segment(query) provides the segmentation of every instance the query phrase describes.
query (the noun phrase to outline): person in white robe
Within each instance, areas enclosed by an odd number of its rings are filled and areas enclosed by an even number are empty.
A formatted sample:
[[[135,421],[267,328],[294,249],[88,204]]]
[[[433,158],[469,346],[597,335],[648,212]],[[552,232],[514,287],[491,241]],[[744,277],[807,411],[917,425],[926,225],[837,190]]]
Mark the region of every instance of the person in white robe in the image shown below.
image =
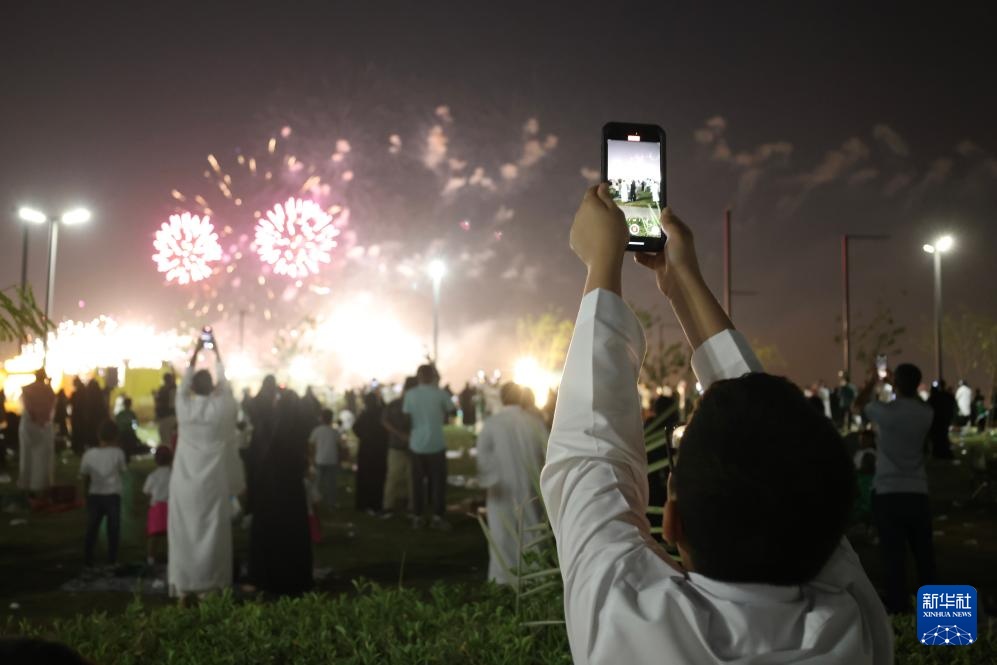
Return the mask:
[[[539,472],[544,460],[545,431],[542,423],[520,406],[522,395],[520,387],[513,383],[506,383],[501,390],[502,408],[486,420],[477,441],[477,465],[480,485],[487,490],[486,508],[489,533],[489,557],[488,579],[501,584],[516,585],[522,551],[520,543],[530,539],[529,527],[544,523],[545,517],[538,493]]]
[[[36,371],[36,381],[26,386],[22,392],[23,411],[19,427],[19,468],[18,485],[21,489],[33,494],[46,491],[53,484],[54,464],[54,447],[55,435],[53,421],[56,400],[54,392],[48,383],[45,370]]]
[[[850,663],[892,663],[893,630],[883,607],[848,540],[842,537],[817,575],[809,583],[790,585],[721,581],[696,572],[696,563],[682,547],[688,536],[675,512],[683,499],[670,478],[665,514],[665,538],[678,546],[689,569],[674,560],[651,537],[647,516],[647,465],[636,385],[645,350],[643,327],[622,298],[621,269],[627,237],[624,219],[604,186],[588,190],[571,229],[571,246],[589,271],[564,371],[540,486],[557,544],[564,589],[565,621],[575,665],[594,663]],[[713,382],[762,370],[745,339],[733,327],[700,275],[690,230],[666,209],[660,219],[668,240],[661,254],[637,254],[638,262],[654,270],[659,288],[669,298],[693,349],[692,366],[705,389]],[[676,469],[682,468],[681,447]]]
[[[170,593],[183,599],[189,594],[227,588],[232,584],[232,494],[241,489],[239,477],[234,467],[235,426],[238,407],[226,378],[216,344],[216,384],[206,370],[195,371],[196,359],[204,344],[200,340],[183,378],[176,397],[178,440],[169,486],[168,533],[169,552],[168,579]]]

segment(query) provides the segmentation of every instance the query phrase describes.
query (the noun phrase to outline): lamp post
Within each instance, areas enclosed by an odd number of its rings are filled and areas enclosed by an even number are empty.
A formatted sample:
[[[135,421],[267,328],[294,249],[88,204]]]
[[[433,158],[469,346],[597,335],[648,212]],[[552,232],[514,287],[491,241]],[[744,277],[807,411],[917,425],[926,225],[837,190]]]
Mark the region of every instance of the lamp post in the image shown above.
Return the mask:
[[[46,320],[51,320],[51,310],[54,300],[54,293],[59,224],[70,226],[86,223],[91,217],[90,211],[84,208],[74,208],[62,214],[61,218],[49,217],[43,212],[29,207],[21,207],[18,212],[20,219],[26,222],[37,224],[48,224],[49,237],[48,242],[48,263],[45,307],[44,311]],[[43,344],[47,355],[47,336],[46,334]],[[24,267],[22,267],[22,278],[26,277]]]
[[[923,250],[927,253],[933,255],[934,263],[934,316],[935,338],[935,368],[937,380],[941,381],[943,377],[942,338],[942,268],[941,259],[943,254],[951,250],[954,245],[954,238],[950,235],[943,235],[931,243],[923,245]]]
[[[433,363],[436,364],[438,359],[439,310],[440,292],[441,281],[446,273],[446,266],[442,260],[437,259],[430,262],[428,267],[428,271],[433,283]]]

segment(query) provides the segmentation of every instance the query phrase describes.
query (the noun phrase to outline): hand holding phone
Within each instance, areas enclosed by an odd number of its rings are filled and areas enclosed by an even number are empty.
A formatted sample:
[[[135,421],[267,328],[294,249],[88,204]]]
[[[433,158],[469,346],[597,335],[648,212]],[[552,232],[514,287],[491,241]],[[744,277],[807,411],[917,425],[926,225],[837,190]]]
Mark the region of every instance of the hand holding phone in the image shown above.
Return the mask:
[[[214,349],[215,343],[213,332],[211,326],[206,326],[202,328],[200,339],[202,348],[210,350]]]
[[[665,168],[665,132],[660,126],[632,123],[610,122],[603,127],[601,170],[602,182],[609,182],[611,197],[623,212],[630,235],[627,247],[630,251],[659,252],[664,245],[665,239],[658,221],[662,210],[666,205]]]

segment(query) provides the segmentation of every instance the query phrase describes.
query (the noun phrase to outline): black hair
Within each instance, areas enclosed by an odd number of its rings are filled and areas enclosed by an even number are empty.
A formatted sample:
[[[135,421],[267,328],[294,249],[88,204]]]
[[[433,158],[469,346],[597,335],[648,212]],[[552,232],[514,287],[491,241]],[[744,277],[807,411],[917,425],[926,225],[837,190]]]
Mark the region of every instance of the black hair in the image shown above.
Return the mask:
[[[113,421],[109,420],[105,420],[100,425],[98,429],[98,437],[101,442],[112,443],[117,442],[119,435],[119,429]]]
[[[523,395],[524,391],[519,385],[513,382],[507,382],[500,388],[500,397],[503,405],[520,405],[524,399]]]
[[[133,403],[131,398],[127,397],[123,399],[123,404],[125,408],[131,408]]]
[[[439,379],[439,376],[435,367],[431,364],[425,364],[418,367],[417,372],[417,379],[420,384],[430,384]]]
[[[403,392],[409,390],[418,386],[419,384],[418,379],[414,376],[406,377],[403,386]]]
[[[783,378],[757,373],[714,383],[703,396],[683,436],[673,476],[676,508],[695,571],[713,579],[730,582],[796,585],[812,581],[838,545],[845,529],[856,490],[854,466],[833,423],[814,408],[795,385]]]
[[[897,393],[906,397],[913,397],[917,396],[917,391],[922,378],[922,374],[918,367],[909,363],[903,363],[896,367],[894,371],[894,380]]]
[[[323,409],[321,412],[321,421],[327,425],[331,425],[334,415],[332,410],[328,409]]]
[[[206,369],[201,369],[194,373],[191,383],[191,388],[194,393],[201,396],[209,396],[213,389],[213,382],[211,374]]]
[[[172,450],[166,445],[160,445],[155,450],[154,456],[155,464],[161,467],[168,466],[172,463],[173,455]]]

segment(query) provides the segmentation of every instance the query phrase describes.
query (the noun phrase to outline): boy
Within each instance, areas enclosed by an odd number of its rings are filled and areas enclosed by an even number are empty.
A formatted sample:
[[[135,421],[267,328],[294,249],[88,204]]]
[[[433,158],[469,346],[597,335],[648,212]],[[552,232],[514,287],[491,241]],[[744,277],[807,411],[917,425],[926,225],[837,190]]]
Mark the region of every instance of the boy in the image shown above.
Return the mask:
[[[892,663],[892,630],[881,603],[850,546],[842,537],[854,494],[854,472],[833,424],[809,405],[800,391],[786,380],[762,374],[756,357],[713,297],[700,274],[690,230],[666,209],[660,221],[669,241],[659,255],[636,255],[637,262],[654,271],[659,289],[668,298],[694,351],[692,365],[706,392],[685,431],[675,467],[669,480],[662,535],[681,553],[682,565],[676,562],[652,539],[647,518],[647,467],[636,384],[645,346],[641,324],[623,301],[621,269],[629,232],[605,184],[588,190],[572,225],[570,245],[588,269],[582,302],[565,365],[541,486],[556,539],[564,584],[566,622],[574,663],[698,663],[727,662]]]
[[[84,489],[87,496],[87,505],[88,517],[85,541],[85,563],[89,567],[94,565],[93,553],[102,521],[107,518],[108,560],[111,565],[116,565],[120,526],[120,497],[122,489],[122,475],[126,470],[125,456],[121,449],[115,445],[119,435],[117,426],[111,421],[104,421],[98,429],[99,447],[88,449],[81,459],[80,474],[84,479]]]
[[[339,448],[341,441],[341,432],[332,426],[333,418],[333,411],[324,408],[321,412],[321,424],[315,427],[309,435],[309,444],[311,445],[314,464],[316,471],[316,482],[318,491],[327,508],[331,511],[336,507],[336,479],[339,461]]]

